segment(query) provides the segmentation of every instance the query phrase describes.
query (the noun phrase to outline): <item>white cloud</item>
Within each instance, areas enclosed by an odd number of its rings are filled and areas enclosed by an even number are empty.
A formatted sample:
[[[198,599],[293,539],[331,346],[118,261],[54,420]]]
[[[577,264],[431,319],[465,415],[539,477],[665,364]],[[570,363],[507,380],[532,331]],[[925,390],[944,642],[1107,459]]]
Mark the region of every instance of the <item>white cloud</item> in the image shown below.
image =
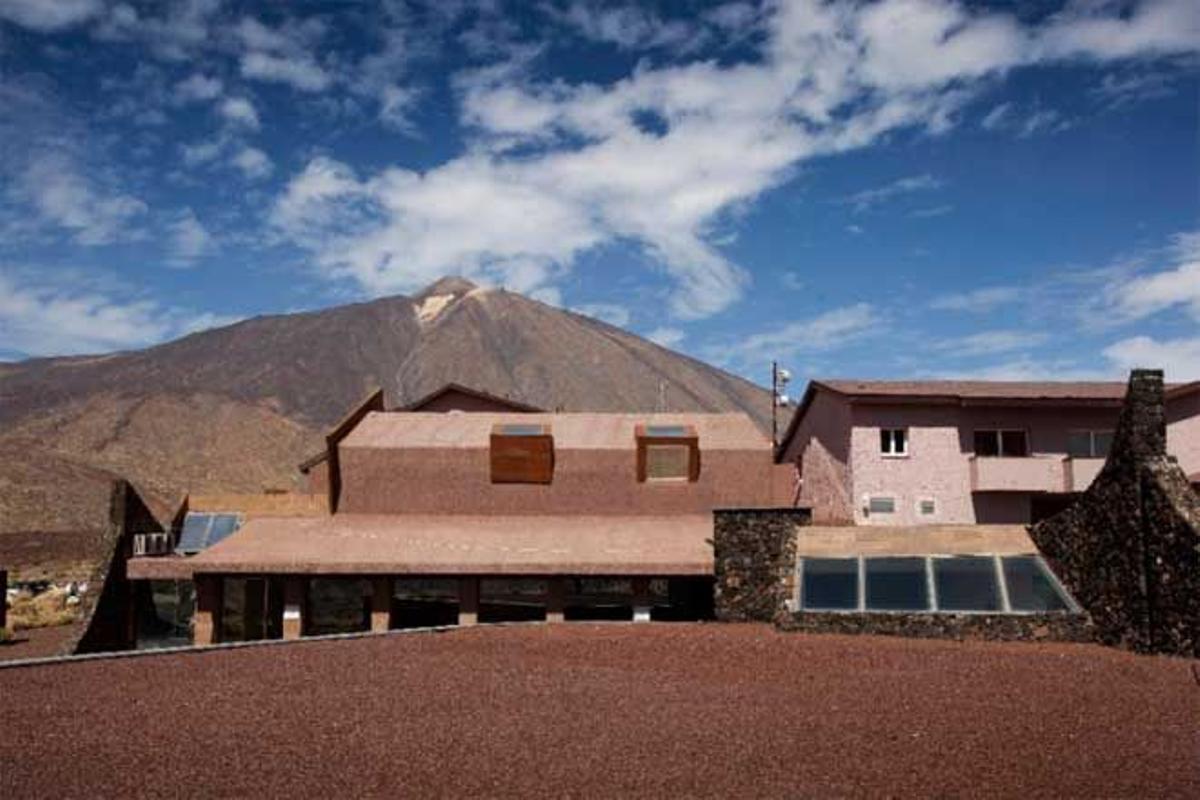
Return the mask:
[[[1109,286],[1106,292],[1111,311],[1122,321],[1138,320],[1173,307],[1181,307],[1189,313],[1193,319],[1200,321],[1200,230],[1176,235],[1169,253],[1173,264],[1171,268],[1118,281]]]
[[[180,102],[189,102],[214,100],[223,93],[223,82],[217,78],[211,78],[200,73],[195,73],[177,83],[175,87],[175,94]]]
[[[264,81],[284,83],[304,92],[323,92],[333,83],[333,76],[315,60],[312,50],[324,34],[324,25],[316,17],[297,24],[290,21],[277,28],[271,28],[250,17],[244,17],[234,32],[244,49],[240,61],[240,70],[243,77]]]
[[[742,367],[751,367],[768,363],[772,360],[790,360],[798,355],[834,351],[882,330],[883,321],[878,311],[867,302],[853,305],[834,309],[805,320],[795,320],[778,326],[771,330],[742,337],[738,341],[704,347],[705,355],[719,364]]]
[[[136,237],[139,233],[134,226],[134,221],[147,211],[146,204],[134,196],[107,189],[91,179],[67,153],[50,153],[37,156],[19,174],[10,194],[31,206],[41,220],[70,231],[78,243],[85,245],[104,245],[120,239]]]
[[[1136,72],[1120,74],[1111,73],[1104,76],[1099,84],[1091,90],[1090,94],[1100,100],[1110,109],[1122,109],[1146,101],[1172,95],[1175,91],[1171,75],[1159,72]]]
[[[1124,371],[1140,367],[1164,369],[1166,380],[1177,381],[1200,380],[1200,337],[1159,340],[1146,336],[1136,336],[1118,341],[1104,350],[1104,354],[1110,362]]]
[[[302,58],[295,58],[264,53],[253,52],[243,56],[240,67],[241,73],[245,77],[270,82],[278,82],[288,84],[299,90],[311,92],[320,92],[328,88],[332,81],[328,73],[313,61]]]
[[[595,318],[617,327],[627,327],[631,319],[631,315],[628,309],[621,305],[606,303],[590,303],[575,306],[572,310],[584,315]]]
[[[247,179],[258,179],[267,177],[273,172],[274,166],[272,160],[263,151],[253,147],[245,146],[232,159],[233,165],[239,169]]]
[[[214,44],[214,39],[212,22],[220,8],[221,0],[176,0],[175,2],[144,5],[141,11],[125,1],[112,5],[93,31],[93,35],[102,40],[119,42],[132,41],[144,42],[155,56],[169,61],[182,62],[194,56],[199,51]],[[146,11],[160,12],[160,16],[144,15]]]
[[[625,78],[607,85],[539,82],[517,57],[515,68],[493,67],[458,77],[462,120],[471,127],[464,155],[423,172],[392,167],[361,176],[325,158],[316,159],[293,179],[271,214],[277,232],[312,252],[316,267],[331,277],[350,278],[370,293],[411,290],[446,272],[459,272],[533,290],[562,277],[583,251],[616,240],[639,244],[675,282],[668,310],[681,319],[718,313],[740,297],[749,277],[720,249],[720,223],[793,174],[805,159],[862,148],[901,128],[944,133],[986,78],[1016,67],[1053,59],[1100,60],[1196,50],[1196,40],[1178,33],[1193,15],[1188,4],[1163,0],[1155,14],[1120,15],[1107,4],[1098,12],[1061,14],[1036,29],[1010,14],[970,11],[949,0],[885,0],[870,4],[800,2],[775,4],[762,21],[764,33],[757,58],[739,62],[642,63]],[[268,36],[247,43],[253,52],[283,52],[284,43]],[[931,188],[932,176],[913,176],[894,192]],[[337,191],[313,194],[313,186],[334,177]],[[1087,26],[1093,33],[1074,37],[1075,26]]]
[[[232,97],[224,100],[218,108],[219,112],[224,119],[253,130],[257,130],[260,126],[259,116],[254,106],[249,100],[239,97]]]
[[[74,282],[66,279],[57,285],[46,280],[27,280],[10,271],[0,270],[0,339],[6,352],[24,356],[41,356],[98,353],[147,346],[204,327],[231,323],[235,318],[208,314],[199,314],[141,298],[122,298],[96,288],[71,288],[64,284]]]
[[[681,329],[673,327],[663,326],[654,329],[646,334],[645,338],[663,347],[670,349],[675,349],[679,347],[686,338],[686,333]]]
[[[542,7],[544,11],[583,37],[596,41],[611,43],[623,49],[643,49],[659,47],[694,49],[707,41],[706,31],[699,26],[676,20],[663,20],[641,6],[632,4],[603,6],[580,0],[573,0],[562,10],[548,4]]]
[[[936,189],[942,187],[942,182],[929,174],[923,174],[915,176],[904,177],[882,186],[860,191],[845,198],[843,202],[852,205],[856,212],[864,212],[884,202],[901,195]]]
[[[953,212],[955,206],[951,205],[942,205],[938,206],[915,209],[908,214],[913,218],[932,218],[944,216]]]
[[[945,294],[934,299],[929,304],[931,309],[972,313],[985,313],[998,307],[1020,301],[1026,293],[1018,287],[1000,286],[998,287],[986,287],[962,293]]]
[[[216,247],[215,239],[196,217],[192,209],[187,208],[168,227],[170,238],[170,263],[177,266],[187,266],[214,251]]]
[[[103,7],[101,0],[0,0],[0,19],[7,20],[21,26],[41,32],[58,31],[84,22],[96,16]]]
[[[1050,336],[1043,332],[1020,330],[991,330],[950,339],[939,343],[936,349],[942,352],[964,357],[997,354],[1032,348],[1049,341]]]

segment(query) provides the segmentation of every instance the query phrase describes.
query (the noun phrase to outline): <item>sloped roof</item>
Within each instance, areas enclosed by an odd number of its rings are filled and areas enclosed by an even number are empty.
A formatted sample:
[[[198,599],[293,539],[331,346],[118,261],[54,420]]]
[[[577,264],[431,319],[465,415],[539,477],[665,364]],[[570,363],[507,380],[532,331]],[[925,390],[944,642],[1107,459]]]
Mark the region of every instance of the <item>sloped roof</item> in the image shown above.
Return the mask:
[[[629,414],[611,413],[565,413],[547,414],[474,412],[468,413],[371,413],[341,442],[344,448],[488,448],[493,427],[499,424],[548,424],[557,449],[633,449],[636,445],[635,430],[638,425],[690,425],[695,429],[702,448],[710,450],[755,450],[769,448],[769,442],[749,417],[741,413],[711,414],[674,413]]]
[[[854,402],[921,403],[953,405],[1012,404],[1105,406],[1117,409],[1122,405],[1128,383],[1121,381],[1071,382],[1039,381],[921,380],[902,381],[846,379],[821,379],[810,381],[802,400],[777,447],[777,456],[785,451],[817,391],[826,391]],[[1170,400],[1200,390],[1200,380],[1187,383],[1166,386],[1166,398]]]
[[[538,407],[521,402],[508,397],[499,396],[485,391],[464,386],[460,384],[451,382],[404,406],[402,410],[409,411],[420,411],[436,399],[451,393],[459,393],[507,407],[514,411],[527,412],[539,412],[545,410]]]
[[[429,515],[378,515],[342,514],[311,518],[259,518],[248,520],[238,533],[187,561],[192,570],[200,573],[435,574],[711,575],[713,567],[711,515],[635,516],[599,515],[537,516]]]

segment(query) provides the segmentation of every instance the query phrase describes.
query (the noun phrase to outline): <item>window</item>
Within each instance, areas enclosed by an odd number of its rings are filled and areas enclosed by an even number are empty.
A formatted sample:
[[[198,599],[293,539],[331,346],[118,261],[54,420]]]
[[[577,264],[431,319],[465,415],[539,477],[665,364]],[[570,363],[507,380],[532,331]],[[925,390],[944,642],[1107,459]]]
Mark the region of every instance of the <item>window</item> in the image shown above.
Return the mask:
[[[802,590],[802,603],[804,608],[831,610],[853,610],[858,608],[858,558],[847,558],[843,559],[804,559],[801,578]]]
[[[1002,559],[1010,606],[1014,611],[1035,612],[1068,610],[1068,605],[1056,586],[1048,570],[1039,558],[1031,556],[1013,556]]]
[[[929,609],[928,585],[924,558],[917,557],[865,558],[866,596],[866,606],[868,610],[900,611],[925,611]]]
[[[959,556],[934,559],[934,573],[938,605],[942,611],[998,611],[1002,609],[999,591],[994,558],[987,556]]]
[[[553,439],[548,425],[520,423],[522,424],[497,424],[493,429],[490,442],[490,466],[492,483],[520,483],[547,484],[552,482],[554,466],[554,448]]]
[[[639,482],[693,482],[699,479],[700,457],[697,434],[691,425],[681,424],[649,424],[636,426],[635,433],[637,445],[637,476]]]
[[[1024,457],[1029,455],[1026,432],[1022,430],[977,430],[974,434],[974,452],[976,456],[993,457],[997,456],[1012,457]]]
[[[868,500],[867,510],[869,514],[890,514],[895,512],[895,498],[888,496],[871,496]]]
[[[690,456],[690,448],[685,445],[647,445],[645,449],[646,480],[688,480]]]
[[[936,502],[932,499],[921,499],[918,503],[918,513],[923,516],[931,516],[936,514]]]
[[[1038,555],[1011,556],[979,555],[975,556],[897,556],[828,558],[801,558],[799,568],[800,610],[823,612],[934,613],[976,613],[1021,614],[1077,611],[1077,607]]]
[[[907,455],[907,429],[880,429],[881,445],[881,454],[885,456],[903,456]]]
[[[1106,458],[1110,449],[1113,435],[1112,431],[1075,430],[1068,433],[1068,453],[1071,457],[1080,458]]]

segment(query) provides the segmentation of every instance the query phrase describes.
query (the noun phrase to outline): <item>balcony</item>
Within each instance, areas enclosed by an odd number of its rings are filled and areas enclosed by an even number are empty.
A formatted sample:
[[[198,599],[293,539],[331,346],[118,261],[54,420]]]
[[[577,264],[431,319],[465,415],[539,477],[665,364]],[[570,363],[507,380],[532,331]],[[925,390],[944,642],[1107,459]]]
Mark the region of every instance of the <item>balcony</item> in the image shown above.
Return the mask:
[[[972,492],[1062,492],[1068,490],[1069,470],[1062,456],[994,457],[971,456],[970,460],[971,488]]]
[[[1067,457],[1066,466],[1067,491],[1076,492],[1085,491],[1091,484],[1106,462],[1106,458],[1093,458]]]

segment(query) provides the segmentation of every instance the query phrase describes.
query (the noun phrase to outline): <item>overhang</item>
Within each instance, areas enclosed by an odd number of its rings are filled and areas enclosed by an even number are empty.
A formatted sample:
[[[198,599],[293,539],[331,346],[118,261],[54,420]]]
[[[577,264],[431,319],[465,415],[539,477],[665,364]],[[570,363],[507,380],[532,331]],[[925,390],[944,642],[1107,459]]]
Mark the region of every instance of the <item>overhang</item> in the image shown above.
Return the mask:
[[[249,520],[236,534],[189,560],[194,573],[369,575],[373,574],[468,575],[578,575],[709,576],[713,574],[712,519],[710,515],[638,516],[593,515],[587,516],[361,515],[340,514],[315,518],[262,517]]]

